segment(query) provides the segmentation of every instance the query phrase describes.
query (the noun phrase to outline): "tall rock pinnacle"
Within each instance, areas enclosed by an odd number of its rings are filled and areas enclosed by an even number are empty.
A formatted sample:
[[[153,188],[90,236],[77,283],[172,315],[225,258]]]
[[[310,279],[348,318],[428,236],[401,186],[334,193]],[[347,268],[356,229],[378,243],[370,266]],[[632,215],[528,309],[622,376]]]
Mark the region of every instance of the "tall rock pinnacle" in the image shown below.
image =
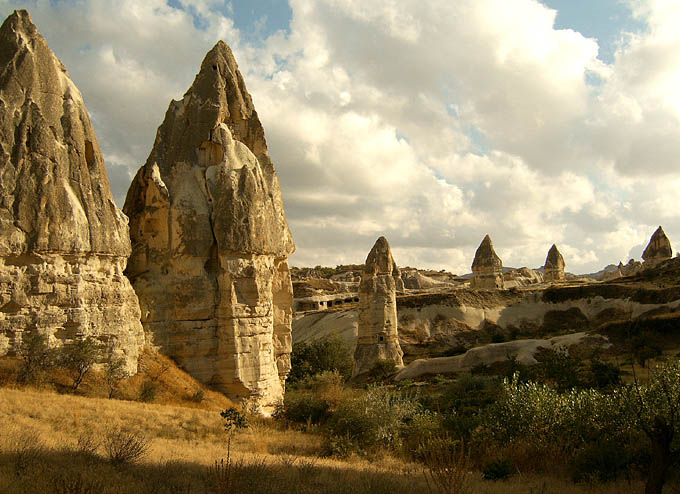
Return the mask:
[[[557,248],[554,243],[548,252],[544,267],[544,280],[548,282],[554,282],[564,280],[565,276],[564,272],[565,268],[565,262],[563,257]]]
[[[206,56],[192,85],[180,101],[171,101],[146,164],[139,170],[127,195],[124,210],[129,217],[133,251],[127,272],[140,299],[143,326],[155,345],[174,358],[197,379],[215,385],[234,398],[253,398],[267,411],[282,399],[283,387],[290,365],[292,306],[292,288],[286,259],[295,249],[286,221],[278,178],[268,153],[263,129],[231,51],[221,40]]]
[[[494,250],[492,241],[489,235],[486,235],[477,250],[471,268],[472,268],[473,276],[471,287],[478,289],[503,289],[502,261]]]
[[[0,354],[6,353],[19,339],[20,333],[32,328],[47,336],[52,345],[68,344],[76,337],[92,336],[108,344],[116,352],[125,357],[128,371],[136,372],[138,349],[144,343],[137,299],[127,279],[123,275],[130,249],[127,220],[113,201],[100,148],[81,95],[62,64],[39,33],[27,11],[16,11],[7,18],[0,29],[0,196],[0,286],[9,287],[0,291]]]
[[[663,261],[672,257],[672,250],[670,242],[663,229],[660,225],[651,237],[649,243],[642,254],[643,264],[646,267],[651,267]]]
[[[354,375],[362,374],[370,370],[377,360],[391,360],[399,367],[403,367],[403,354],[399,342],[397,327],[397,309],[396,302],[397,280],[401,283],[401,277],[392,256],[390,247],[385,237],[379,237],[375,243],[366,260],[359,288],[359,295],[358,340],[354,356]]]

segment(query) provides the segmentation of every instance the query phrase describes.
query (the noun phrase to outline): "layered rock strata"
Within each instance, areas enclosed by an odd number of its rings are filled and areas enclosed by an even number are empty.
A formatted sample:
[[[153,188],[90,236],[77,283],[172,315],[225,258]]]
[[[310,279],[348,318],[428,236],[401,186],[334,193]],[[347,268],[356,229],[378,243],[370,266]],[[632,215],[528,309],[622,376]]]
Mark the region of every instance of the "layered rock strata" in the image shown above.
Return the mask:
[[[33,23],[29,14],[22,10],[9,15],[0,30],[0,223],[0,355],[14,351],[26,331],[36,331],[47,336],[50,345],[57,347],[85,336],[91,336],[110,347],[113,352],[125,358],[126,371],[136,373],[138,352],[144,341],[137,298],[123,271],[130,253],[127,219],[116,206],[111,193],[101,152],[82,97],[62,63],[54,54]]]
[[[672,257],[672,248],[669,240],[661,226],[660,225],[651,237],[649,243],[642,254],[643,264],[644,268],[652,267]]]
[[[171,101],[146,164],[139,170],[127,195],[124,210],[130,218],[132,253],[127,272],[140,299],[143,326],[152,343],[199,380],[215,386],[233,398],[250,398],[267,411],[282,399],[284,383],[290,367],[292,306],[293,294],[287,259],[295,248],[285,217],[279,182],[267,150],[264,131],[231,51],[221,40],[206,56],[192,85],[181,101]]]
[[[502,289],[504,286],[501,260],[494,250],[492,241],[489,235],[486,235],[477,250],[471,268],[472,268],[473,276],[470,288],[491,290],[496,289]]]
[[[399,367],[403,367],[403,354],[399,342],[397,322],[397,310],[396,299],[397,285],[396,281],[398,271],[392,256],[390,247],[385,237],[380,237],[375,243],[366,260],[359,288],[358,329],[358,338],[354,356],[354,364],[353,375],[356,376],[369,371],[378,360],[391,360]]]
[[[544,280],[547,282],[557,282],[565,280],[565,262],[563,257],[557,248],[555,244],[553,244],[548,253],[544,266]]]

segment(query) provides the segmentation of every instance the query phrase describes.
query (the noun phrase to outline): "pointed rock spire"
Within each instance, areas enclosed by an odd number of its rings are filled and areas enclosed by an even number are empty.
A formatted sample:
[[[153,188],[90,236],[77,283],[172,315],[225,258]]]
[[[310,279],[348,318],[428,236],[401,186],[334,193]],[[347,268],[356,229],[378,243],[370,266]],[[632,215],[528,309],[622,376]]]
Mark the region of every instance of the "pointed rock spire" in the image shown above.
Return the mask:
[[[0,298],[0,305],[9,302],[13,310],[5,313],[3,323],[10,331],[10,341],[19,342],[24,331],[32,330],[68,345],[74,337],[91,336],[110,343],[114,351],[124,357],[128,372],[136,372],[138,349],[144,344],[137,299],[127,279],[122,276],[130,250],[127,220],[113,201],[102,155],[80,92],[71,80],[66,69],[40,34],[27,11],[19,10],[10,15],[0,28],[0,178],[0,286],[8,287]]]
[[[359,375],[369,371],[378,360],[392,360],[398,368],[403,366],[403,354],[399,342],[397,327],[397,312],[396,299],[397,283],[403,283],[393,258],[389,244],[384,237],[380,237],[371,250],[366,260],[359,288],[359,308],[358,341],[354,356],[354,375]]]
[[[672,250],[670,242],[663,229],[660,225],[651,237],[649,243],[643,252],[642,257],[645,266],[649,267],[658,264],[659,262],[672,258]]]
[[[488,233],[482,241],[476,252],[472,265],[473,278],[471,284],[472,288],[483,289],[498,289],[503,287],[502,261],[494,250],[492,241]]]
[[[208,52],[192,85],[180,101],[171,101],[146,164],[139,170],[128,192],[124,210],[129,217],[133,251],[127,271],[140,298],[145,329],[165,352],[173,356],[197,379],[213,384],[234,398],[253,398],[268,411],[282,399],[283,385],[290,367],[292,304],[292,288],[286,259],[295,248],[285,215],[278,178],[268,153],[263,129],[231,50],[221,40]],[[187,334],[198,344],[185,345]]]
[[[565,268],[565,262],[561,254],[554,243],[548,253],[544,267],[544,281],[552,282],[564,280],[565,276],[564,272]]]

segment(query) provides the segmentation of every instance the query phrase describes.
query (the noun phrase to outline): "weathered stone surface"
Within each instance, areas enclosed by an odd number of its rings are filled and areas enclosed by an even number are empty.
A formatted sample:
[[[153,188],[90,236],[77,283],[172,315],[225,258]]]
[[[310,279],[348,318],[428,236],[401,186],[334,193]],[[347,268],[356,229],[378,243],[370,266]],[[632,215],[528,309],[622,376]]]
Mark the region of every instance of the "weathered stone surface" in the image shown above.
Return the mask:
[[[669,240],[661,226],[659,226],[650,239],[649,243],[642,254],[643,264],[645,268],[652,267],[657,264],[672,257],[672,248]]]
[[[477,289],[501,289],[504,287],[502,269],[502,262],[494,250],[492,241],[488,234],[486,235],[477,250],[472,265],[473,278],[471,283],[471,287]]]
[[[392,256],[390,247],[385,237],[380,237],[375,244],[367,257],[359,288],[358,340],[354,356],[354,364],[353,375],[358,375],[369,371],[377,360],[393,360],[398,368],[403,366],[403,353],[400,346],[398,336],[396,294],[397,288],[396,279],[401,279]]]
[[[59,346],[77,337],[92,336],[108,345],[125,358],[128,372],[136,372],[138,351],[144,342],[137,299],[131,286],[123,274],[130,250],[127,220],[113,201],[100,148],[81,95],[62,64],[39,33],[28,12],[21,10],[9,16],[0,29],[0,240],[0,355],[9,351],[20,341],[22,332],[36,330],[48,336],[51,345]]]
[[[282,399],[283,387],[290,365],[292,305],[293,295],[287,258],[295,249],[286,221],[278,179],[267,150],[263,129],[231,51],[221,40],[206,56],[192,85],[181,100],[171,102],[147,162],[138,172],[128,193],[124,209],[130,218],[132,253],[127,271],[140,300],[143,325],[148,336],[161,351],[177,360],[188,372],[201,381],[214,385],[234,398],[252,398],[266,411]]]
[[[565,262],[561,254],[554,243],[548,253],[544,266],[544,280],[547,282],[555,282],[565,280]]]

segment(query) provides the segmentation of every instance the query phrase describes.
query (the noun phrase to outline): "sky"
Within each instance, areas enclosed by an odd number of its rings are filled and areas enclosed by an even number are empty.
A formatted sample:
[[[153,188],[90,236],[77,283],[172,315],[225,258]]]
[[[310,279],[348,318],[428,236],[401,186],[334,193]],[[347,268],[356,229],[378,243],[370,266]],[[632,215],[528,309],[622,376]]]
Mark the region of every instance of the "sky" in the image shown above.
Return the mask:
[[[205,54],[220,38],[231,46],[264,127],[270,153],[279,175],[287,218],[298,249],[289,262],[298,266],[362,263],[377,238],[386,235],[398,265],[445,270],[461,274],[469,272],[474,253],[485,234],[489,234],[505,266],[541,267],[551,245],[556,242],[571,273],[595,272],[608,264],[639,257],[653,231],[662,224],[673,245],[680,245],[680,91],[680,3],[675,0],[159,0],[49,0],[20,1],[0,0],[1,16],[25,7],[82,92],[102,148],[114,196],[121,207],[132,177],[148,155],[170,99],[179,99],[191,84]]]

